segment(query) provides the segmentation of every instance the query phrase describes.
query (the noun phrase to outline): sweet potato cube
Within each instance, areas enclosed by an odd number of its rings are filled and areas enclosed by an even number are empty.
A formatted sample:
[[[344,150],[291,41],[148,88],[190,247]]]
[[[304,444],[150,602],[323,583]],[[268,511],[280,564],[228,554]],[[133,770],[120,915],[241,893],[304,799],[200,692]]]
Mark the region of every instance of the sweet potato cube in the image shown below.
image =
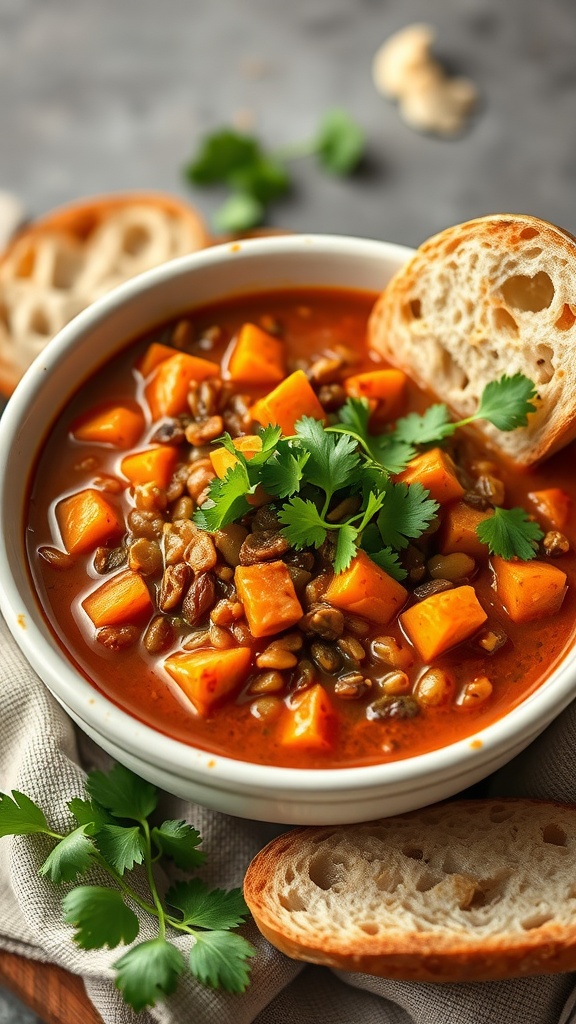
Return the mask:
[[[570,496],[561,488],[550,488],[528,493],[528,497],[535,507],[536,512],[558,530],[562,530],[567,524],[570,516],[572,503]]]
[[[323,599],[340,609],[363,617],[380,625],[385,625],[393,619],[408,598],[406,589],[372,561],[366,553],[360,550],[351,563],[348,569],[333,577]]]
[[[105,444],[122,449],[131,448],[136,444],[141,435],[145,425],[144,415],[135,405],[133,408],[121,405],[114,405],[96,410],[80,421],[74,426],[71,432],[74,438],[79,441]]]
[[[518,623],[529,622],[553,615],[560,609],[567,589],[566,582],[566,574],[556,566],[539,561],[508,561],[495,556],[492,560],[497,593],[512,621]]]
[[[124,532],[125,527],[121,514],[107,500],[99,490],[88,488],[60,501],[56,508],[56,516],[65,550],[71,554],[80,554],[95,550],[100,545],[116,541]]]
[[[462,552],[478,560],[488,559],[488,546],[481,542],[476,532],[476,527],[494,515],[493,510],[482,510],[473,508],[461,500],[447,506],[442,516],[442,524],[439,536],[439,546],[442,554]]]
[[[358,398],[364,398],[377,403],[376,407],[378,418],[383,420],[391,420],[396,418],[401,412],[404,402],[406,391],[407,377],[402,371],[394,369],[383,369],[370,371],[348,377],[344,382],[344,387],[348,396]]]
[[[137,369],[142,376],[146,377],[166,359],[176,354],[177,350],[170,346],[157,342],[153,342],[148,347],[143,355],[138,362]]]
[[[432,596],[415,604],[400,616],[401,625],[423,660],[427,663],[474,634],[487,619],[487,615],[479,602],[473,587],[465,585]]]
[[[141,621],[152,613],[153,606],[147,586],[140,574],[127,568],[109,579],[84,599],[82,606],[96,628],[109,625],[114,625]]]
[[[327,694],[321,684],[317,683],[302,693],[284,713],[284,719],[279,738],[282,745],[300,749],[303,748],[320,750],[329,748],[333,743],[335,727],[335,716]]]
[[[251,411],[253,418],[264,426],[271,424],[280,426],[284,435],[293,435],[296,422],[303,416],[308,416],[321,420],[325,419],[325,412],[306,376],[302,370],[298,370],[290,375],[271,392],[266,396],[255,403]]]
[[[149,483],[155,483],[161,488],[165,488],[168,484],[176,465],[178,458],[178,449],[163,445],[126,456],[121,462],[121,472],[130,482],[133,486]]]
[[[252,323],[245,323],[240,330],[228,364],[228,372],[231,380],[242,384],[261,385],[271,385],[280,383],[285,377],[285,346],[280,340]]]
[[[251,663],[252,653],[249,647],[239,647],[230,649],[182,651],[169,656],[164,663],[165,669],[180,687],[201,716],[208,717],[215,708],[240,689],[248,675]]]
[[[430,497],[442,504],[463,497],[464,489],[458,480],[452,459],[441,448],[434,448],[418,456],[411,461],[403,472],[396,477],[396,481],[411,484],[419,482],[430,492]]]
[[[219,364],[185,353],[178,352],[160,362],[145,389],[145,396],[150,408],[153,420],[166,416],[176,416],[186,411],[188,390],[192,381],[200,381],[220,375]]]
[[[302,617],[304,613],[296,594],[292,580],[285,563],[281,561],[272,561],[249,566],[238,566],[235,571],[235,583],[239,597],[244,606],[245,615],[252,635],[257,638],[271,635],[294,626]]]
[[[209,456],[215,473],[220,479],[224,478],[228,470],[238,462],[237,458],[224,447],[219,447],[210,452]],[[256,435],[245,435],[234,439],[234,444],[235,448],[243,453],[247,460],[251,458],[257,453],[261,451],[262,447],[262,439]]]

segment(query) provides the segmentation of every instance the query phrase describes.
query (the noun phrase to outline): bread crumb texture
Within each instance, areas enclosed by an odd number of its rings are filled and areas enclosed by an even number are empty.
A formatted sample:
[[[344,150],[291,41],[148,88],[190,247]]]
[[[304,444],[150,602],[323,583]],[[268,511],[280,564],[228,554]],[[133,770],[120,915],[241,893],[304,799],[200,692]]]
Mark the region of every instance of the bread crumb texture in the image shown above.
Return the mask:
[[[576,246],[574,237],[554,226],[530,216],[494,215],[449,228],[424,243],[409,264],[394,277],[374,308],[369,330],[371,346],[394,364],[408,371],[419,383],[445,401],[458,416],[464,417],[474,413],[485,384],[506,374],[523,373],[536,383],[538,411],[530,416],[528,427],[505,434],[489,424],[480,424],[483,435],[518,464],[532,464],[576,436],[576,362],[573,355],[576,336]]]
[[[458,801],[367,824],[297,830],[272,842],[254,861],[247,876],[245,897],[265,935],[291,955],[349,969],[400,977],[445,980],[481,978],[566,969],[563,955],[570,946],[571,963],[575,966],[576,880],[573,869],[576,846],[576,813],[569,807],[528,801]]]

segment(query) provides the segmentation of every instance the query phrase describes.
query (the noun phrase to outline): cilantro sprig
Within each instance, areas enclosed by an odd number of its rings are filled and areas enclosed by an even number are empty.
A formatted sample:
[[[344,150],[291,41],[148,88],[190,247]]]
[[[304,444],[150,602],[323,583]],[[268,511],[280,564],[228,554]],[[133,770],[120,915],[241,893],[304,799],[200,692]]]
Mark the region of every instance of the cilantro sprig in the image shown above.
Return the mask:
[[[214,225],[217,230],[225,232],[241,232],[264,222],[268,206],[288,193],[291,187],[291,180],[287,165],[293,160],[308,156],[315,156],[323,170],[337,176],[347,176],[356,169],[363,155],[365,144],[363,131],[345,110],[337,108],[327,112],[322,119],[314,136],[305,142],[284,147],[275,153],[267,151],[259,140],[227,127],[210,134],[204,138],[194,159],[189,162],[184,173],[189,182],[200,187],[222,184],[228,188],[229,195],[214,217]]]
[[[22,793],[0,794],[0,837],[11,835],[46,836],[56,843],[38,870],[54,883],[73,882],[97,868],[111,879],[113,887],[87,881],[70,889],[62,900],[63,919],[74,927],[74,940],[81,949],[114,948],[122,944],[131,946],[114,964],[116,983],[126,1002],[137,1011],[153,1005],[175,991],[180,977],[188,970],[201,984],[234,992],[243,992],[249,982],[249,960],[256,951],[245,939],[234,931],[249,913],[240,890],[211,889],[199,878],[178,882],[161,898],[154,875],[154,864],[166,856],[183,870],[194,870],[202,864],[206,855],[198,849],[201,839],[199,832],[184,821],[168,820],[153,826],[149,820],[158,803],[157,789],[117,763],[109,772],[90,772],[86,781],[87,798],[72,800],[67,804],[75,823],[65,835],[52,829],[40,807]],[[157,937],[135,944],[141,926],[134,907],[157,921]],[[187,959],[171,939],[179,932],[191,939]],[[132,871],[139,870],[138,883],[133,886],[126,876]],[[148,884],[148,895],[143,895],[143,878]]]
[[[476,413],[459,422],[452,421],[447,406],[437,403],[421,414],[412,413],[398,420],[394,426],[376,435],[370,431],[371,408],[366,399],[348,398],[338,413],[337,421],[327,426],[313,418],[304,416],[296,423],[293,437],[283,437],[279,426],[270,425],[259,431],[261,450],[248,456],[236,447],[229,433],[216,440],[235,458],[224,478],[211,481],[206,502],[194,513],[194,523],[207,531],[216,531],[254,511],[253,500],[259,489],[272,497],[282,533],[294,549],[319,548],[329,538],[334,544],[334,572],[339,573],[346,569],[361,547],[373,560],[399,581],[407,576],[399,556],[412,540],[417,540],[434,523],[439,506],[420,483],[407,484],[393,480],[425,446],[441,443],[464,426],[478,419],[488,420],[503,431],[526,425],[536,393],[532,381],[520,374],[490,382],[483,392]],[[513,510],[498,510],[498,514],[478,529],[478,536],[491,552],[506,557],[532,558],[540,536],[537,526]],[[341,516],[333,514],[341,507]]]

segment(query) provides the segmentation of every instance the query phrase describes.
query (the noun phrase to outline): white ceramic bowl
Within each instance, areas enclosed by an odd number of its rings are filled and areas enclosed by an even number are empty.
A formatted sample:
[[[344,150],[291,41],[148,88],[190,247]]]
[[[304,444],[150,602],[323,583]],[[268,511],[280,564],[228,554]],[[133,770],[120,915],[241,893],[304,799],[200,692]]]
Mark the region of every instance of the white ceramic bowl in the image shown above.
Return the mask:
[[[234,815],[284,823],[321,824],[352,822],[402,812],[448,797],[489,774],[523,749],[576,695],[576,656],[572,650],[542,686],[504,718],[470,737],[442,749],[389,764],[332,770],[278,768],[235,761],[185,745],[141,724],[93,688],[66,659],[42,617],[27,569],[23,538],[28,479],[42,441],[54,419],[77,387],[131,339],[180,312],[235,294],[305,285],[379,290],[410,255],[409,249],[376,241],[326,236],[286,236],[241,242],[205,250],[153,270],[125,284],[84,311],[51,342],[20,383],[0,421],[0,607],[19,646],[35,670],[73,719],[108,752],[145,778],[178,795]]]

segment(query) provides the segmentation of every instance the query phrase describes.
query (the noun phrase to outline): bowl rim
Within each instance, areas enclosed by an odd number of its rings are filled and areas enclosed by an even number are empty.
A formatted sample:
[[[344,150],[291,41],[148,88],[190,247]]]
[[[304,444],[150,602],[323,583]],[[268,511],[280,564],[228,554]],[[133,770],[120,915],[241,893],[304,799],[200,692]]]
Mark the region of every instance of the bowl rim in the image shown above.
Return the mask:
[[[527,744],[568,705],[576,693],[576,645],[572,644],[538,688],[494,722],[447,746],[390,762],[339,768],[296,768],[242,761],[184,743],[140,721],[108,698],[79,672],[61,649],[34,596],[30,576],[25,598],[10,572],[0,573],[0,609],[18,646],[62,707],[74,709],[74,716],[124,749],[184,779],[208,781],[216,788],[269,793],[271,797],[288,791],[304,801],[351,791],[380,789],[411,790],[424,774],[450,776],[474,760],[491,761],[525,735]],[[46,375],[65,361],[67,349],[102,322],[114,311],[130,303],[145,290],[161,288],[166,281],[193,272],[196,267],[214,265],[239,257],[249,259],[279,253],[285,256],[323,251],[349,258],[356,256],[392,259],[400,267],[415,251],[407,247],[373,239],[324,234],[320,235],[281,235],[223,243],[176,259],[127,281],[86,308],[54,337],[23,376],[0,419],[0,452],[5,452],[17,434],[22,419],[42,387]],[[3,486],[10,486],[5,474],[6,458],[0,459],[0,563],[9,566],[7,539],[14,527],[4,521]],[[22,524],[18,526],[18,541],[22,547]]]

